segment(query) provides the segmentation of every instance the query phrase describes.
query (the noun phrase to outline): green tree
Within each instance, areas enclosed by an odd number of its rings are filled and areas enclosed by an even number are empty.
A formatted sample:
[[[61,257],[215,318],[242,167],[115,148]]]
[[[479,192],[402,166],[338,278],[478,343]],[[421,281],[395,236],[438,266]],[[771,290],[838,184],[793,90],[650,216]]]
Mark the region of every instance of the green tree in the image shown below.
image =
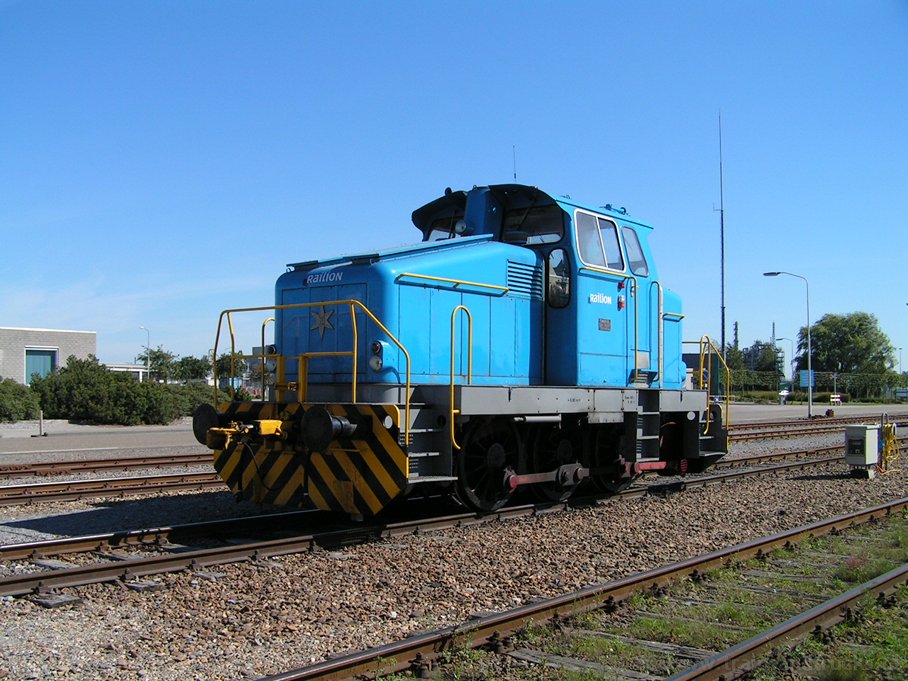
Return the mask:
[[[206,379],[210,374],[212,369],[210,360],[207,356],[201,357],[186,356],[181,358],[176,362],[174,374],[177,379],[184,381]]]
[[[726,354],[725,361],[731,371],[747,368],[746,367],[743,353],[739,347],[732,345],[726,347]]]
[[[756,340],[752,346],[744,350],[744,355],[747,363],[753,371],[762,372],[770,372],[782,374],[782,362],[783,360],[781,351],[778,347],[771,344]]]
[[[228,385],[231,375],[231,364],[232,366],[232,375],[237,378],[242,377],[247,368],[246,360],[242,359],[241,355],[243,354],[242,350],[238,350],[235,354],[225,353],[218,358],[216,363],[218,380],[221,385]]]
[[[177,368],[177,355],[171,352],[164,350],[162,346],[158,346],[158,348],[148,350],[136,357],[136,362],[140,364],[148,364],[152,380],[167,382],[172,378],[176,378]]]
[[[883,374],[893,369],[895,364],[895,349],[881,329],[875,315],[864,312],[856,312],[843,315],[830,313],[825,315],[811,327],[812,368],[816,371],[863,374]],[[806,369],[807,344],[806,329],[802,328],[799,333],[798,347],[800,352],[798,359],[799,368]]]

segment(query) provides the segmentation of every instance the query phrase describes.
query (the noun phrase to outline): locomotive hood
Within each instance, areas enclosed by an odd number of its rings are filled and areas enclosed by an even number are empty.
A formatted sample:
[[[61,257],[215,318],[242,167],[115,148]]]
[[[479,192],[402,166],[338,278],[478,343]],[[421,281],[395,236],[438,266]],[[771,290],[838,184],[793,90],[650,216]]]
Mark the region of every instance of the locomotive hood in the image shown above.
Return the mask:
[[[430,242],[424,242],[378,251],[347,255],[324,259],[318,259],[287,264],[288,271],[299,271],[328,269],[346,265],[369,265],[385,259],[454,247],[491,240],[491,235],[480,235],[454,241]],[[328,283],[330,279],[326,278],[322,281],[309,280],[305,283]],[[309,278],[319,276],[314,272]]]

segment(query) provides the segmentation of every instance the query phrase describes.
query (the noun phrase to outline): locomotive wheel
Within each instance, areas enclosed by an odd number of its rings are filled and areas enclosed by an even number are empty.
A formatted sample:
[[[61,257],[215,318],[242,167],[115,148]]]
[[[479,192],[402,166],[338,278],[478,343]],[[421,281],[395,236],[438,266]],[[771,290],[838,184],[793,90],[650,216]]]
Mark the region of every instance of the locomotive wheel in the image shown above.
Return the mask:
[[[577,462],[579,450],[576,442],[559,426],[553,424],[540,427],[535,432],[532,444],[532,471],[538,473],[551,471],[564,465]],[[542,501],[561,502],[567,500],[576,488],[578,484],[562,485],[553,481],[546,483],[540,483],[533,486],[533,490]]]
[[[622,458],[619,453],[620,449],[620,437],[616,431],[601,428],[597,428],[589,432],[588,441],[588,464],[590,468],[598,472],[590,477],[595,489],[601,492],[616,494],[629,486],[633,480],[631,476],[626,476]]]
[[[513,423],[505,419],[477,422],[467,429],[458,459],[458,496],[462,503],[475,510],[483,512],[493,511],[504,505],[514,492],[506,483],[507,476],[518,470],[522,452],[522,446],[519,435]]]

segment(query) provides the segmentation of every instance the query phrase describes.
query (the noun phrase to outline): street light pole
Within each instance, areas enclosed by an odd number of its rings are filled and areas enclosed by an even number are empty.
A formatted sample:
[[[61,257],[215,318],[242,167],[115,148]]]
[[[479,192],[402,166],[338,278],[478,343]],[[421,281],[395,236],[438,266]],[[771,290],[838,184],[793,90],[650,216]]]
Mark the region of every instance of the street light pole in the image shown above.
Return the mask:
[[[150,380],[150,331],[146,327],[140,326],[139,328],[146,331],[147,338],[146,349],[146,380]]]
[[[793,339],[782,337],[780,337],[775,340],[785,340],[789,341],[790,345],[790,356],[789,362],[790,374],[790,378],[793,383],[793,377],[794,355],[795,357],[794,348],[794,343]]]
[[[808,381],[808,418],[812,418],[813,390],[812,356],[811,335],[810,321],[809,298],[809,283],[806,277],[793,273],[781,271],[765,272],[764,276],[774,277],[782,274],[798,278],[804,281],[806,289],[807,335],[807,359]]]

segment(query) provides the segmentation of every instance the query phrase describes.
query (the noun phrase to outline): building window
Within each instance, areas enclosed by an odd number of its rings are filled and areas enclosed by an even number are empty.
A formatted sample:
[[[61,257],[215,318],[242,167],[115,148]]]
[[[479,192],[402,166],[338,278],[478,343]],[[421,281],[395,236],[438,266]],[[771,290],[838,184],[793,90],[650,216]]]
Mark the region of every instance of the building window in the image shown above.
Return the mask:
[[[34,349],[26,348],[25,353],[25,383],[30,385],[33,375],[43,378],[53,372],[57,367],[57,357],[58,351],[55,349]]]

